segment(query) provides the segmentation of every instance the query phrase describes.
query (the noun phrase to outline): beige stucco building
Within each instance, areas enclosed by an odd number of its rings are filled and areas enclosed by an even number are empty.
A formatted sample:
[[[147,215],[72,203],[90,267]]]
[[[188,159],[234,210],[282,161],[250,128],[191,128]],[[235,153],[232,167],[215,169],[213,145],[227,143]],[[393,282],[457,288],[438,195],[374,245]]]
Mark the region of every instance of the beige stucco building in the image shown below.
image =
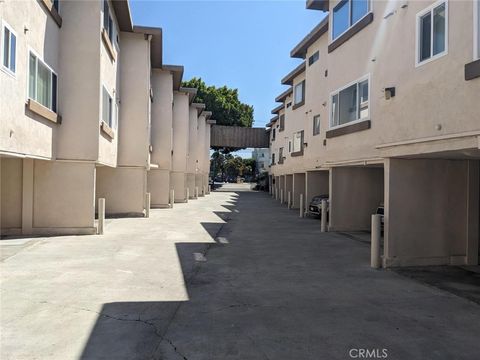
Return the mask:
[[[480,112],[479,7],[478,0],[460,1],[440,1],[390,2],[360,1],[355,3],[348,1],[307,1],[307,8],[327,11],[326,17],[291,51],[291,57],[303,59],[302,63],[281,81],[291,87],[276,100],[282,104],[273,110],[277,116],[269,123],[273,158],[271,168],[273,192],[286,201],[290,191],[292,207],[297,207],[299,195],[304,194],[307,203],[314,195],[329,194],[329,230],[334,231],[361,231],[370,229],[370,217],[380,205],[384,205],[385,220],[383,266],[446,264],[478,264],[479,206]]]
[[[164,65],[162,61],[162,31],[158,28],[133,26],[127,0],[70,1],[30,0],[21,2],[9,1],[0,3],[2,61],[0,75],[1,228],[2,234],[88,234],[96,232],[95,216],[98,198],[104,198],[107,216],[144,216],[149,206],[147,192],[151,192],[151,205],[161,207],[171,204],[170,189],[178,188],[179,200],[185,200],[186,179],[184,185],[176,183],[180,172],[187,173],[187,148],[190,137],[188,125],[190,120],[189,107],[196,90],[180,88],[184,67]]]

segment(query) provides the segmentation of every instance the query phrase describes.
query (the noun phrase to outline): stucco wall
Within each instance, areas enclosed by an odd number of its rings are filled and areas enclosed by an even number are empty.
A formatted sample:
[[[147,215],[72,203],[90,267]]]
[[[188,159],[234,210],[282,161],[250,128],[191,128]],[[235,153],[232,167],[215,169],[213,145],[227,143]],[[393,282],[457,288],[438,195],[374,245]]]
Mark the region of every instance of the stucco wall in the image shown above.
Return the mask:
[[[420,160],[390,159],[386,166],[385,213],[386,225],[385,254],[387,265],[446,264],[465,261],[449,257],[466,257],[467,239],[476,239],[478,245],[479,199],[478,161],[454,160]],[[468,173],[477,175],[472,178]]]
[[[16,35],[16,71],[13,76],[5,71],[0,71],[0,124],[0,151],[38,157],[51,158],[55,157],[55,138],[58,125],[35,114],[26,109],[25,105],[27,98],[29,51],[31,50],[54,70],[58,75],[62,77],[59,65],[59,28],[52,18],[38,1],[30,0],[21,2],[13,1],[6,1],[0,2],[0,20],[5,22],[12,28]],[[59,112],[62,108],[59,100]],[[25,33],[24,29],[29,29]]]
[[[197,149],[197,143],[198,111],[196,107],[190,105],[189,112],[189,134],[188,151],[188,155],[187,168],[189,173],[195,174],[196,170],[196,157],[195,153]]]
[[[113,168],[106,166],[97,167],[96,182],[96,199],[95,204],[98,205],[98,198],[105,198],[105,212],[109,215],[119,215],[142,216],[144,215],[146,190],[147,172],[145,168]]]
[[[175,202],[185,202],[186,198],[187,178],[187,174],[184,172],[171,172],[170,177],[171,186],[174,190]]]
[[[380,167],[376,168],[358,167],[337,167],[330,170],[330,204],[329,229],[335,231],[369,231],[371,228],[371,215],[375,213],[378,206],[383,203],[384,195],[384,170]]]
[[[1,229],[21,228],[22,224],[22,204],[23,164],[22,159],[14,158],[0,158],[0,210],[0,224]]]
[[[170,170],[172,165],[172,156],[171,152],[173,148],[172,140],[173,136],[173,112],[172,108],[173,98],[173,78],[170,72],[157,69],[153,69],[152,76],[152,84],[154,99],[152,104],[151,121],[151,135],[153,150],[151,157],[152,163],[157,164],[162,169],[166,169]]]
[[[93,228],[94,224],[95,176],[95,166],[91,163],[75,163],[63,162],[35,161],[33,174],[33,226],[43,228]]]
[[[170,182],[170,170],[163,169],[151,169],[147,175],[147,192],[150,192],[151,196],[151,207],[167,207],[169,204],[169,192],[171,187]]]
[[[304,208],[305,206],[305,173],[294,173],[293,176],[293,184],[292,203],[292,207],[295,208],[300,208],[300,194],[302,194],[304,203]]]
[[[308,171],[306,174],[306,204],[310,203],[314,196],[321,195],[329,194],[329,171],[322,170],[324,171]]]
[[[187,172],[187,167],[188,141],[189,139],[189,95],[187,94],[175,92],[174,95],[173,120],[173,141],[172,170],[179,172]]]
[[[118,133],[119,137],[118,154],[118,165],[127,166],[148,166],[149,156],[150,132],[150,38],[146,40],[144,34],[121,32],[121,47],[120,60],[121,64],[120,71],[120,88],[122,96],[121,101]]]

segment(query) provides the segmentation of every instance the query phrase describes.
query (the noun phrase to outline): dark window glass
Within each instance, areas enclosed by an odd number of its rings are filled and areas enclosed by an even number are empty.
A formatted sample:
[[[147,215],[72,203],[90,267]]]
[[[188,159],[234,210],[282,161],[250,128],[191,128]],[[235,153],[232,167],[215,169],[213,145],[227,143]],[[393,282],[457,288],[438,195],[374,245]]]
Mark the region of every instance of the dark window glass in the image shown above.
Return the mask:
[[[332,38],[334,39],[347,30],[349,26],[349,0],[344,0],[335,7],[333,11],[333,23]]]
[[[433,14],[433,56],[443,52],[445,49],[445,4],[441,4],[441,5],[435,8]]]
[[[15,72],[16,53],[16,38],[14,34],[13,36],[13,32],[10,37],[10,62],[9,67],[12,72]]]
[[[312,55],[309,58],[309,66],[310,66],[314,63],[319,59],[319,53],[318,51],[316,52]]]
[[[431,14],[429,13],[420,18],[420,61],[430,58],[431,54]]]
[[[368,0],[352,0],[351,17],[351,25],[355,24],[355,23],[368,13]]]
[[[57,112],[57,77],[53,72],[52,75],[52,108],[50,109],[54,112]]]
[[[57,11],[58,13],[59,9],[59,0],[53,0],[53,6]]]
[[[3,65],[6,67],[8,67],[9,56],[10,42],[10,32],[5,26],[4,30],[3,49]]]

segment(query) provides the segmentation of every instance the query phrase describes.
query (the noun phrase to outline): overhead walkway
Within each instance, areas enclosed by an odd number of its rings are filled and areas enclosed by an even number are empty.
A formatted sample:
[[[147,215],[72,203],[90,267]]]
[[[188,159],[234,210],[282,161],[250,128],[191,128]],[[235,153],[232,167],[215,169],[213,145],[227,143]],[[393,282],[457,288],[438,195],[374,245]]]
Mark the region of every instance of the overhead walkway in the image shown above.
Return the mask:
[[[269,133],[263,128],[255,128],[231,126],[215,125],[211,125],[211,147],[221,147],[241,149],[242,148],[269,148]]]

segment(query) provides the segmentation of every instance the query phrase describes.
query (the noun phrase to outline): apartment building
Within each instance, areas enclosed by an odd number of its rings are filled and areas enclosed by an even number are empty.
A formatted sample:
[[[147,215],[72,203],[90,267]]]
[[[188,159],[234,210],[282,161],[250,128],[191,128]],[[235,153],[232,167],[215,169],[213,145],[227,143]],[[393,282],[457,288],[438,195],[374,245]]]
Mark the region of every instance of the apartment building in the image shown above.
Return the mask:
[[[268,148],[263,148],[265,149],[254,149],[252,152],[252,157],[255,161],[256,165],[256,170],[257,174],[261,174],[268,171],[268,170],[270,163],[270,153]]]
[[[8,1],[0,3],[1,28],[0,115],[1,207],[1,234],[92,234],[96,232],[95,216],[97,200],[104,197],[107,215],[143,216],[148,207],[147,192],[151,192],[152,206],[168,206],[172,201],[169,190],[177,186],[175,172],[186,170],[186,147],[191,135],[185,131],[189,120],[189,103],[195,90],[181,88],[183,67],[164,65],[162,61],[162,31],[158,28],[133,26],[127,0],[70,1],[30,0],[22,2]],[[177,110],[174,105],[174,91],[177,96]],[[188,96],[187,104],[181,96]]]
[[[305,179],[304,191],[307,201],[315,195],[329,194],[329,230],[334,231],[354,231],[369,230],[371,215],[379,205],[384,205],[385,218],[383,266],[387,266],[478,263],[479,217],[480,102],[480,66],[478,50],[479,16],[478,0],[464,1],[402,1],[384,2],[343,0],[339,1],[307,1],[307,8],[327,12],[325,18],[291,51],[291,56],[305,61],[304,103],[292,111],[295,115],[285,112],[285,130],[289,142],[295,138],[299,120],[303,127],[302,155],[285,159],[284,164],[271,167],[272,177],[278,178],[278,191],[290,192],[296,198],[294,178]],[[287,85],[299,86],[300,78],[286,76]],[[288,122],[297,122],[294,128],[289,128]]]

